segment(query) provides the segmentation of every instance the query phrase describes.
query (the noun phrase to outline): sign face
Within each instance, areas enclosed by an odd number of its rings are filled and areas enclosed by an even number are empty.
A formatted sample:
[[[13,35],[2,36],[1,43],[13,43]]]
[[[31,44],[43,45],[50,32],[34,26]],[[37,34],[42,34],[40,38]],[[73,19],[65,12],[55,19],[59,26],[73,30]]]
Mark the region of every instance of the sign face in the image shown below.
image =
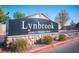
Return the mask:
[[[50,33],[59,31],[58,30],[58,24],[50,20],[43,19],[33,18],[21,18],[23,19],[10,20],[8,22],[8,34],[9,36],[16,35],[20,35],[33,34],[46,33]]]

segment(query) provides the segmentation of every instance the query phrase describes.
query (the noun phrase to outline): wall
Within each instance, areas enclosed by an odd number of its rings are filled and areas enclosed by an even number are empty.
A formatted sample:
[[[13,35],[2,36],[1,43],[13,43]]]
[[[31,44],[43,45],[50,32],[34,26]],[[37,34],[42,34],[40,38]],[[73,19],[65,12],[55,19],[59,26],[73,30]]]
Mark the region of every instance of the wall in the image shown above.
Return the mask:
[[[53,37],[51,38],[57,38],[58,40],[59,34],[57,33],[46,33],[48,34],[44,33],[46,34],[34,34],[22,35],[10,36],[7,37],[8,42],[6,43],[8,44],[13,40],[11,39],[16,40],[18,38],[23,38],[29,41],[29,45],[33,45],[35,42],[41,38],[44,38],[42,37],[49,35]]]
[[[0,22],[0,35],[6,35],[6,24],[1,24]]]

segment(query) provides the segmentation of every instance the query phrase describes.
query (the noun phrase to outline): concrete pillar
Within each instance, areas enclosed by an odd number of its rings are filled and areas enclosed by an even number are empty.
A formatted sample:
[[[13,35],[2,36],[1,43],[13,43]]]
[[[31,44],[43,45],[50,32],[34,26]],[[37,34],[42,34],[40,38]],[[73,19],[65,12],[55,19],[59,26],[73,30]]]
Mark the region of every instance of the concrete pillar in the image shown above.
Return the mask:
[[[1,24],[0,22],[0,35],[6,35],[6,24]]]

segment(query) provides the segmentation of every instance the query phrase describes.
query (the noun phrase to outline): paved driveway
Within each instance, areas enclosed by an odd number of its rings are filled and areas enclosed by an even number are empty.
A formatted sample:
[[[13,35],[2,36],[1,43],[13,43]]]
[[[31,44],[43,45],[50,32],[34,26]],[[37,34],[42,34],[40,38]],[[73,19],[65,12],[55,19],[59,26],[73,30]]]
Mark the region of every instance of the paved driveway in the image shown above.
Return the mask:
[[[74,42],[72,42],[70,43],[65,45],[54,48],[51,48],[47,50],[43,51],[40,52],[43,53],[79,53],[79,40],[78,40]]]

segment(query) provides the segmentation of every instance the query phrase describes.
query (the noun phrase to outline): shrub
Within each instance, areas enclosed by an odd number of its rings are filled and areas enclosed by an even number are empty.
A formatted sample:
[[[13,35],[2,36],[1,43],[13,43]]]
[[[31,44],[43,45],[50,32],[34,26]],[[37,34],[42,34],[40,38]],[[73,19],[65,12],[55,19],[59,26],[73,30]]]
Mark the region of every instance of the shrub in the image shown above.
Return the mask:
[[[17,50],[17,52],[26,50],[28,47],[28,41],[22,38],[17,38],[19,39],[13,40],[10,44],[10,46],[9,46],[12,52],[16,52]]]
[[[51,36],[47,35],[48,36],[44,36],[41,40],[42,43],[47,44],[51,44],[52,42],[53,41]]]
[[[4,47],[4,42],[0,42],[0,47]]]
[[[64,41],[68,39],[67,38],[66,35],[59,35],[59,39],[60,41]]]

